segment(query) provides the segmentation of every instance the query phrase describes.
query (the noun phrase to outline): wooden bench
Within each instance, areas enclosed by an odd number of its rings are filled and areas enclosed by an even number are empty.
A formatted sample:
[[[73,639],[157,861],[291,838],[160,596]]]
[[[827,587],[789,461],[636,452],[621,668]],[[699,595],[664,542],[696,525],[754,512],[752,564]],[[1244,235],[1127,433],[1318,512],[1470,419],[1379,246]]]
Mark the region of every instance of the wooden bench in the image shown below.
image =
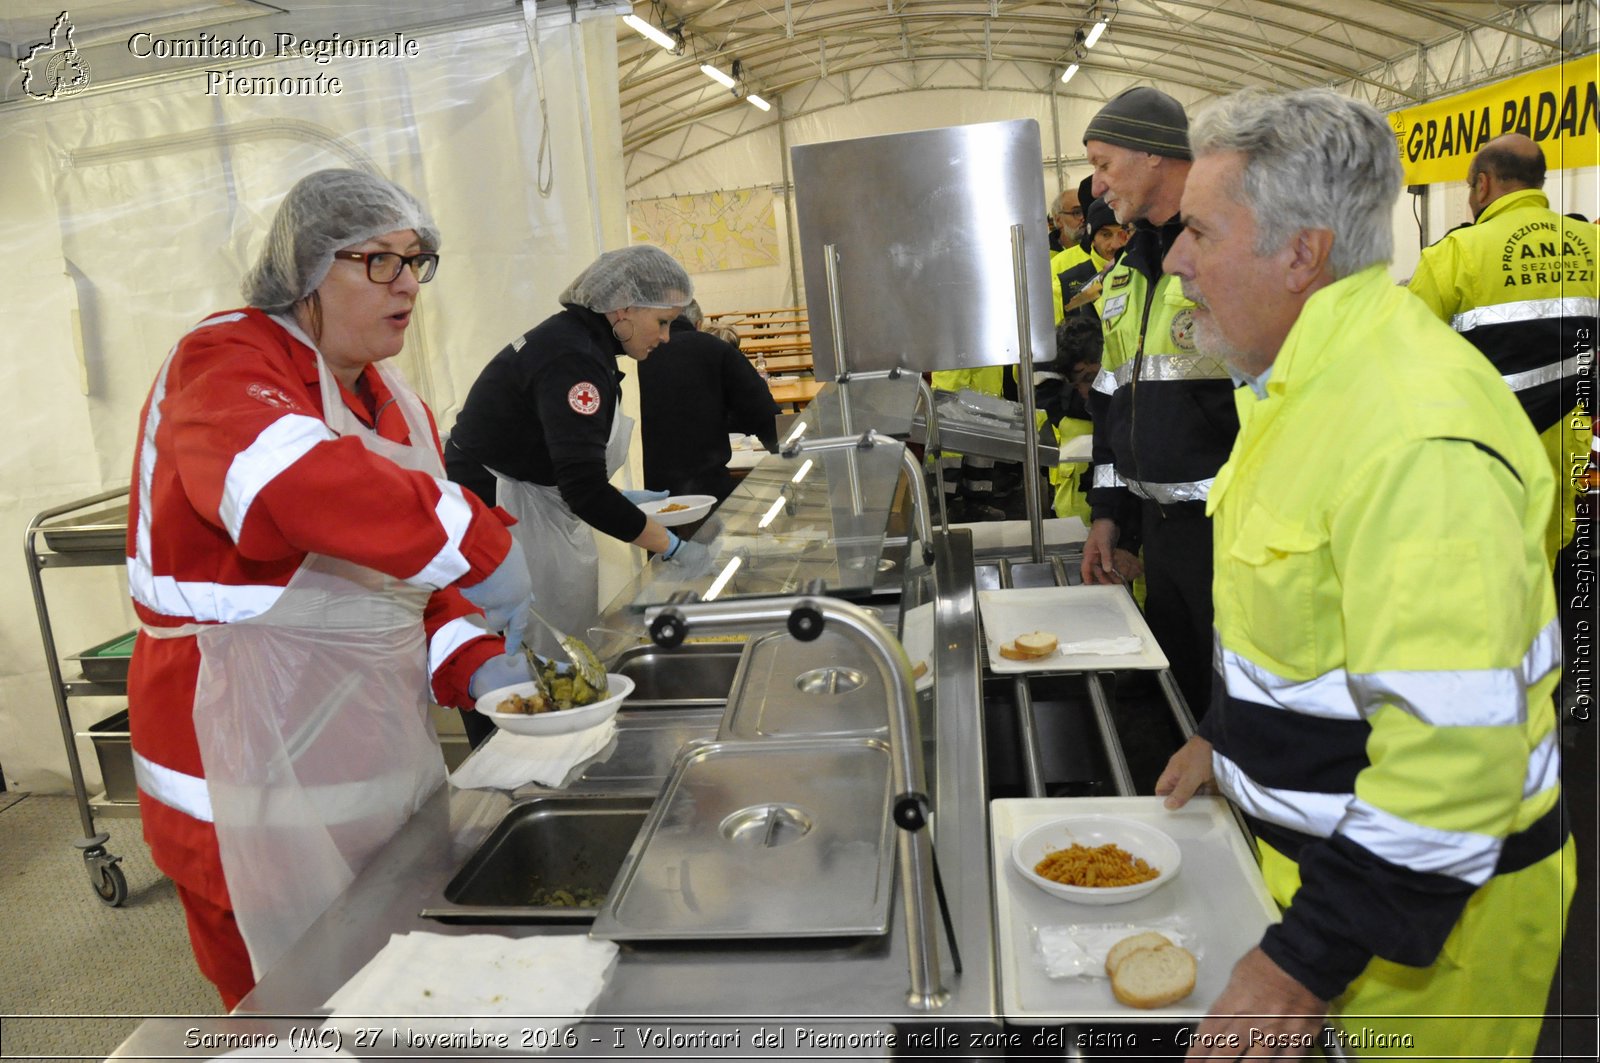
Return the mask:
[[[754,364],[771,372],[799,373],[809,377],[813,368],[809,318],[805,307],[784,307],[780,308],[734,311],[707,315],[705,324],[731,327],[739,338],[740,351]]]

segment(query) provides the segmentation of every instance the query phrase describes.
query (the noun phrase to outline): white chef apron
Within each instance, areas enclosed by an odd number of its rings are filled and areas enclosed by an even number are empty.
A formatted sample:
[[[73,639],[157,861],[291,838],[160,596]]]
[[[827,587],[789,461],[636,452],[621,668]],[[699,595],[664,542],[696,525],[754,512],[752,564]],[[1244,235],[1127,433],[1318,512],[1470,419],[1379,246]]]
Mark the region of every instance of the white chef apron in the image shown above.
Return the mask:
[[[439,743],[427,717],[429,682],[423,612],[431,592],[357,564],[311,553],[272,608],[251,620],[202,627],[196,635],[202,658],[193,713],[230,900],[258,979],[286,952],[446,777]],[[347,409],[319,351],[317,357],[325,422],[338,434],[360,438],[368,449],[403,466],[445,480],[422,403],[395,373],[378,368],[408,422],[410,446],[380,438]],[[315,349],[291,321],[290,332]]]
[[[523,549],[532,579],[536,609],[563,631],[583,639],[599,613],[598,556],[593,530],[570,510],[556,487],[515,480],[491,469],[498,482],[497,501],[519,522],[510,529],[515,541]],[[619,407],[615,413],[606,447],[606,473],[609,478],[625,465],[634,423]],[[530,626],[525,641],[541,656],[565,659],[559,645],[542,625]]]

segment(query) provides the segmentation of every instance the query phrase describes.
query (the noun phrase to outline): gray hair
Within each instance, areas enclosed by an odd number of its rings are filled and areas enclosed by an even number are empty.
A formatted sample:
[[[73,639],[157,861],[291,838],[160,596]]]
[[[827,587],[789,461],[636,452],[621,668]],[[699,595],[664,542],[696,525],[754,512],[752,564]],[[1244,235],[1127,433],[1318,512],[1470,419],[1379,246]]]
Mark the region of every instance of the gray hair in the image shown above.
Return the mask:
[[[1329,264],[1336,280],[1375,264],[1389,262],[1393,255],[1392,214],[1401,187],[1402,171],[1395,136],[1387,121],[1371,106],[1324,89],[1307,89],[1280,95],[1252,88],[1221,99],[1204,108],[1191,122],[1189,137],[1195,157],[1234,151],[1244,155],[1242,185],[1234,197],[1253,212],[1259,231],[1256,252],[1264,254],[1280,250],[1296,231],[1306,228],[1328,228],[1334,235]]]
[[[689,303],[684,306],[681,315],[691,326],[699,330],[704,319],[704,314],[697,300],[691,299]]]

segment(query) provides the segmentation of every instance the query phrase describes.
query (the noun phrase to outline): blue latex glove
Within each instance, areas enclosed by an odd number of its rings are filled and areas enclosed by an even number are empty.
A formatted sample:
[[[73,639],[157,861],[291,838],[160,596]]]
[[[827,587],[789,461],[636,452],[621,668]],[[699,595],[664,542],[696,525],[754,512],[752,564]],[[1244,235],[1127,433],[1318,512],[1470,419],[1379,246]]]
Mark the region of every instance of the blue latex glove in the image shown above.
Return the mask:
[[[705,544],[690,540],[678,540],[676,544],[661,556],[665,564],[682,570],[686,575],[700,575],[709,570],[712,564],[710,550]]]
[[[655,491],[646,489],[622,490],[621,494],[630,502],[636,505],[645,502],[662,500],[669,497],[670,492],[666,490]]]
[[[473,674],[469,682],[469,694],[474,698],[478,698],[494,690],[517,684],[531,682],[533,678],[527,654],[515,652],[487,659]]]
[[[489,630],[504,632],[508,648],[513,651],[521,649],[524,634],[531,620],[529,612],[533,599],[531,579],[524,552],[514,541],[506,557],[487,578],[472,586],[460,588],[465,597],[484,611]]]

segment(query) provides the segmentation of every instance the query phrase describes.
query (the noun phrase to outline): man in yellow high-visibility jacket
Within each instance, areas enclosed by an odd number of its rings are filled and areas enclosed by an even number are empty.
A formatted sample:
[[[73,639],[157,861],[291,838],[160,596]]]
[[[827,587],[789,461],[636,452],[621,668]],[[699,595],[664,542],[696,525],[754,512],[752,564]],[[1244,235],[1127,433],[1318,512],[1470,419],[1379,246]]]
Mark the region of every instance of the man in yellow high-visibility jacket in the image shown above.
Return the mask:
[[[1134,232],[1105,280],[1096,307],[1106,337],[1103,362],[1088,403],[1093,422],[1093,480],[1088,494],[1092,518],[1079,571],[1086,584],[1121,584],[1116,549],[1129,546],[1131,530],[1138,528],[1146,584],[1144,617],[1170,663],[1173,678],[1196,717],[1205,712],[1212,683],[1212,532],[1204,501],[1238,431],[1231,382],[1221,359],[1196,351],[1192,328],[1194,310],[1178,278],[1161,274],[1161,260],[1182,229],[1179,205],[1190,163],[1186,114],[1177,100],[1154,88],[1139,85],[1112,98],[1089,122],[1082,137],[1094,171],[1092,188]]]
[[[1186,229],[1164,261],[1194,303],[1198,345],[1225,357],[1238,380],[1239,436],[1207,499],[1215,534],[1216,698],[1198,733],[1171,761],[1155,787],[1174,808],[1211,783],[1241,807],[1259,840],[1263,872],[1284,916],[1239,963],[1194,1036],[1192,1054],[1300,1054],[1320,1041],[1324,1015],[1332,1014],[1342,1048],[1373,1054],[1440,1058],[1527,1057],[1535,1047],[1575,880],[1575,858],[1561,810],[1558,731],[1552,701],[1561,655],[1542,538],[1555,483],[1537,436],[1489,362],[1388,277],[1392,212],[1402,177],[1390,125],[1370,106],[1317,88],[1275,97],[1253,91],[1226,98],[1196,117],[1189,132],[1195,159],[1181,203]]]
[[[1560,488],[1551,514],[1547,543],[1552,556],[1574,536],[1576,491],[1571,484],[1588,444],[1589,416],[1580,403],[1585,396],[1592,404],[1595,393],[1595,334],[1600,314],[1600,277],[1595,226],[1553,212],[1543,191],[1546,163],[1540,146],[1523,134],[1513,133],[1493,139],[1474,156],[1468,172],[1468,203],[1475,223],[1450,233],[1424,251],[1408,286],[1434,313],[1473,343],[1496,367],[1543,438]]]

